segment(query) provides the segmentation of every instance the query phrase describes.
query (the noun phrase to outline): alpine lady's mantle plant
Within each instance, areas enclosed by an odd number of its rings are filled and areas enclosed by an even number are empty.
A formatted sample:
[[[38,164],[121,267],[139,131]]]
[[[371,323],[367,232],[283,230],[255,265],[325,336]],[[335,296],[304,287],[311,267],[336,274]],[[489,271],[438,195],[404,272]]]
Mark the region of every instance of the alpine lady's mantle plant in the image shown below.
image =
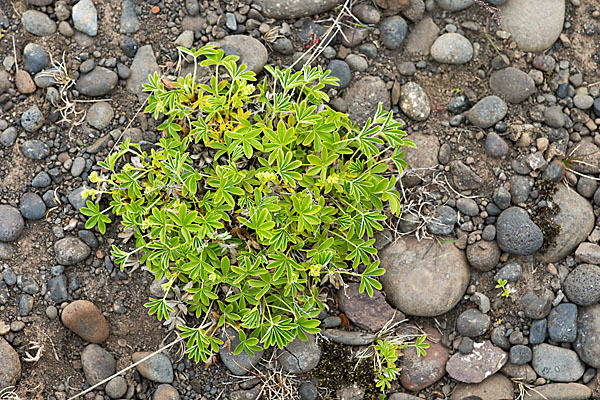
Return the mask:
[[[357,127],[349,118],[326,105],[329,99],[323,88],[337,83],[328,71],[307,66],[297,72],[266,66],[269,76],[254,87],[255,74],[236,64],[238,59],[210,46],[191,50],[180,48],[182,54],[194,61],[194,73],[172,82],[153,74],[143,89],[150,94],[145,111],[164,121],[158,128],[163,136],[157,144],[146,151],[138,144],[126,140],[100,164],[103,173],[89,176],[98,187],[87,192],[93,198],[81,212],[89,217],[85,226],[105,233],[109,212],[121,218],[122,228],[134,230],[137,248],[130,253],[113,246],[112,253],[121,267],[132,254],[139,251],[142,261],[158,280],[166,276],[165,292],[178,288],[191,312],[198,318],[195,326],[178,326],[186,340],[188,357],[206,361],[223,343],[219,338],[222,328],[230,326],[238,330],[240,342],[234,353],[257,351],[272,346],[283,347],[294,339],[319,332],[317,316],[322,307],[319,284],[326,278],[339,280],[345,276],[360,281],[360,291],[372,295],[373,288],[382,288],[376,277],[383,274],[372,237],[390,213],[399,213],[401,201],[395,188],[397,172],[404,168],[402,146],[413,146],[391,114],[380,109],[362,127]],[[172,310],[165,298],[152,299],[145,305],[162,321]],[[201,66],[214,71],[207,84],[197,84],[196,73]]]

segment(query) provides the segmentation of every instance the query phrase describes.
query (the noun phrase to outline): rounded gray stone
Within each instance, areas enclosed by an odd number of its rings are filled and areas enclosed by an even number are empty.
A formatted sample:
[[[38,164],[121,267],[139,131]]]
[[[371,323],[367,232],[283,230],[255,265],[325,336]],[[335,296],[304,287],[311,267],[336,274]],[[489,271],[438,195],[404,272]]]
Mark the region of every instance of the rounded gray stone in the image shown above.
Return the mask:
[[[388,17],[383,20],[380,25],[382,44],[387,48],[392,50],[400,48],[408,32],[408,26],[405,20],[400,16],[397,15]]]
[[[31,192],[27,192],[22,196],[20,204],[20,211],[24,218],[31,220],[37,220],[41,219],[45,216],[46,210],[45,204],[42,199],[38,194]]]
[[[72,16],[75,29],[76,29],[92,37],[97,35],[98,31],[97,11],[92,0],[81,0],[72,7]]]
[[[147,360],[137,365],[136,367],[140,374],[151,381],[159,383],[172,383],[174,378],[173,368],[170,360],[168,356],[162,353],[158,353]],[[132,355],[133,362],[136,363],[152,353],[150,352],[137,352]]]
[[[97,344],[88,344],[81,354],[81,361],[86,379],[88,385],[94,385],[98,383],[112,375],[116,372],[116,362],[113,356],[107,351]]]
[[[511,103],[521,103],[535,93],[536,89],[533,79],[526,73],[513,67],[509,67],[494,72],[490,78],[490,87],[493,92],[507,101]]]
[[[569,274],[565,280],[563,286],[564,291],[569,300],[578,305],[583,306],[590,306],[600,301],[600,266],[589,264],[580,264],[572,271]]]
[[[118,83],[118,75],[113,71],[103,67],[96,67],[89,73],[81,75],[77,81],[76,88],[81,94],[91,97],[95,97],[107,95]]]
[[[504,118],[508,110],[507,104],[500,98],[496,96],[487,96],[482,99],[471,108],[467,113],[467,117],[472,124],[484,129],[491,127]]]
[[[581,378],[585,371],[585,367],[578,357],[575,351],[568,349],[543,343],[534,347],[532,365],[537,374],[546,379],[558,382],[574,382]]]
[[[488,331],[491,322],[490,317],[475,309],[467,309],[458,316],[456,323],[457,330],[460,335],[468,337],[475,337],[483,335]]]
[[[288,0],[284,1],[278,0],[256,0],[254,4],[258,4],[262,9],[262,14],[267,17],[278,19],[294,19],[302,17],[310,16],[328,11],[339,4],[339,0]]]
[[[78,238],[73,236],[68,236],[57,241],[54,246],[57,262],[63,265],[74,265],[86,259],[91,254],[91,250],[87,244],[86,244]]]
[[[426,92],[417,82],[409,82],[401,87],[399,105],[404,114],[405,114],[410,118],[416,121],[424,121],[429,117],[431,110],[430,102]]]
[[[8,205],[0,205],[0,241],[5,242],[10,242],[19,238],[24,228],[24,220],[18,209]]]
[[[579,356],[586,364],[595,368],[600,368],[600,304],[595,304],[587,307],[580,307],[577,320],[577,328],[578,334],[574,346]]]
[[[34,10],[28,10],[23,13],[21,18],[21,22],[26,31],[34,35],[39,36],[47,36],[51,35],[55,33],[57,29],[56,23],[49,18],[46,14],[40,11]]]
[[[508,253],[518,255],[529,255],[534,253],[543,246],[544,237],[540,228],[531,220],[527,211],[519,207],[510,207],[502,212],[498,218],[496,226],[497,232],[496,238],[500,249]]]
[[[279,350],[278,360],[284,370],[294,374],[306,373],[316,367],[321,357],[321,350],[317,343],[314,335],[307,335],[308,339],[307,341],[303,341],[298,337],[286,346],[283,350]]]
[[[473,57],[474,51],[471,42],[465,37],[457,33],[445,33],[437,38],[431,47],[430,52],[434,60],[440,63],[449,64],[463,64],[469,62]]]

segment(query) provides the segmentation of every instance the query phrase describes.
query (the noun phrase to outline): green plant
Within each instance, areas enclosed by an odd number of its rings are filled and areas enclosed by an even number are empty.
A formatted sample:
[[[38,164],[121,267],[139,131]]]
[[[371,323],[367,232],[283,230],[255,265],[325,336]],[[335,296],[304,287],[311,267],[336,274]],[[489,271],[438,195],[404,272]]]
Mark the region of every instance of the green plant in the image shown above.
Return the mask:
[[[349,118],[325,105],[329,98],[323,90],[326,84],[335,85],[337,80],[320,68],[305,67],[298,72],[265,66],[268,76],[254,87],[255,74],[236,64],[238,59],[210,46],[197,49],[178,49],[194,63],[194,72],[172,82],[153,73],[143,90],[150,93],[145,111],[163,122],[157,128],[163,134],[157,144],[148,149],[126,139],[99,164],[103,171],[89,175],[96,188],[86,191],[95,201],[88,200],[82,212],[89,217],[85,226],[104,232],[113,214],[121,218],[121,227],[134,233],[135,249],[128,252],[113,245],[112,254],[121,268],[135,252],[156,279],[167,278],[163,288],[167,293],[177,287],[189,311],[199,320],[195,327],[180,325],[181,334],[186,340],[188,357],[206,361],[223,343],[218,334],[227,325],[238,330],[241,344],[233,352],[253,352],[272,346],[283,347],[296,338],[319,332],[317,315],[323,307],[318,286],[327,275],[331,279],[347,276],[360,280],[360,291],[371,294],[382,286],[376,278],[385,272],[378,262],[373,236],[387,216],[400,210],[399,195],[395,189],[397,170],[405,168],[402,146],[413,146],[391,114],[380,108],[360,129]],[[173,310],[164,296],[145,304],[159,320],[168,319]],[[207,83],[196,82],[199,67],[212,68],[213,74]]]
[[[512,292],[513,291],[508,284],[508,281],[503,279],[498,279],[497,284],[494,288],[500,288],[504,291],[500,294],[500,296],[508,298]]]

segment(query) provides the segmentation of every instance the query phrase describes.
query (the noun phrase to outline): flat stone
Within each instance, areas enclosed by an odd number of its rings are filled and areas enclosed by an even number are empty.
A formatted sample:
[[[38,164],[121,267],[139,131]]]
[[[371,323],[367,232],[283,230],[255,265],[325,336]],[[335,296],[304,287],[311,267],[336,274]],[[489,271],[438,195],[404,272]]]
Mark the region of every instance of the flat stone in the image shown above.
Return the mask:
[[[391,321],[399,322],[405,317],[401,312],[394,309],[386,302],[385,298],[381,292],[375,289],[371,298],[366,292],[359,293],[359,283],[349,283],[347,288],[340,289],[337,296],[340,309],[350,320],[360,328],[374,332],[378,332],[387,324]]]
[[[388,49],[394,50],[400,48],[405,38],[408,31],[408,26],[405,20],[400,16],[397,15],[388,17],[383,20],[380,25],[381,39],[382,44]]]
[[[570,189],[559,183],[558,190],[553,197],[553,203],[559,207],[560,211],[552,219],[555,224],[560,226],[560,232],[555,236],[553,245],[542,255],[543,262],[558,262],[573,252],[581,242],[585,240],[593,230],[595,223],[595,218],[591,204],[584,198],[571,189]]]
[[[565,14],[565,0],[530,0],[526,1],[508,1],[505,5],[501,7],[500,18],[502,29],[510,33],[513,41],[517,43],[518,47],[523,51],[530,52],[541,52],[551,47],[558,38],[562,31]]]
[[[438,163],[438,156],[440,149],[440,144],[438,138],[434,135],[426,135],[418,133],[407,136],[415,145],[415,147],[406,147],[404,159],[408,166],[401,178],[403,185],[409,188],[419,185],[422,181],[418,173],[413,173],[411,170],[427,169],[435,167]]]
[[[511,103],[521,103],[536,92],[535,84],[532,78],[526,73],[518,69],[511,67],[509,67],[493,72],[490,78],[490,87],[493,92],[500,97]]]
[[[159,71],[159,68],[151,45],[145,45],[138,49],[131,66],[131,73],[127,81],[126,89],[130,92],[136,94],[143,94],[143,83],[149,83],[148,76]]]
[[[132,34],[138,31],[140,26],[140,22],[135,11],[135,3],[130,0],[124,0],[121,4],[122,11],[121,15],[120,24],[120,32],[126,34]]]
[[[116,371],[116,362],[113,356],[107,351],[98,345],[96,344],[90,344],[83,349],[81,356],[81,361],[88,386],[94,385],[113,375]]]
[[[109,126],[114,116],[114,112],[112,106],[107,102],[97,102],[90,107],[86,116],[86,121],[93,127],[99,130],[102,130]]]
[[[76,88],[81,94],[91,97],[95,97],[107,95],[118,83],[118,75],[113,71],[103,67],[97,67],[87,74],[82,74],[77,81]]]
[[[34,35],[39,36],[47,36],[51,35],[55,33],[57,29],[56,23],[49,18],[45,13],[35,10],[28,10],[23,13],[21,18],[21,22],[26,31]]]
[[[452,393],[451,398],[453,400],[513,400],[513,386],[511,380],[500,374],[495,374],[483,380],[481,383],[469,384],[461,383],[457,384]]]
[[[262,9],[262,14],[267,17],[278,19],[294,19],[302,17],[310,16],[328,11],[340,3],[340,0],[287,0],[283,2],[279,0],[257,0],[256,4],[258,4]]]
[[[435,0],[439,7],[445,10],[454,12],[463,10],[471,6],[474,3],[470,0]]]
[[[306,373],[316,367],[321,357],[321,350],[316,341],[315,336],[308,334],[308,341],[303,341],[298,337],[288,344],[284,349],[279,351],[278,361],[282,366],[284,370],[294,374]]]
[[[100,311],[92,302],[85,300],[78,300],[69,304],[63,311],[61,315],[61,320],[65,326],[86,341],[93,343],[102,343],[108,338],[109,332],[109,326],[106,320]]]
[[[411,315],[432,317],[443,314],[451,309],[459,302],[466,290],[470,276],[469,267],[464,253],[450,243],[444,242],[440,245],[429,241],[418,242],[415,237],[405,237],[387,247],[380,252],[381,265],[386,271],[381,280],[388,300],[393,305],[406,314]]]
[[[479,383],[491,376],[501,369],[508,360],[508,355],[501,349],[495,346],[488,340],[482,343],[475,343],[473,351],[468,354],[455,353],[447,362],[446,367],[449,376],[460,382],[469,383]]]
[[[535,390],[530,390],[527,396],[527,400],[586,400],[591,398],[592,394],[592,390],[585,385],[578,383],[551,383],[535,387]]]
[[[533,358],[532,365],[537,374],[546,379],[558,382],[571,382],[576,381],[581,378],[585,370],[583,363],[579,359],[576,352],[572,350],[543,343],[535,346],[533,350]]]
[[[174,378],[173,368],[169,357],[163,353],[158,353],[147,360],[137,365],[136,368],[143,377],[157,383],[172,383]],[[137,352],[132,355],[132,359],[135,364],[152,353],[150,352]]]
[[[518,365],[512,364],[509,362],[500,370],[503,374],[518,381],[526,383],[533,383],[537,379],[537,375],[533,369],[529,364]]]
[[[152,397],[152,400],[180,400],[180,396],[178,391],[170,384],[160,384],[156,389]]]
[[[453,183],[458,190],[471,190],[480,188],[484,180],[468,166],[461,161],[454,161],[450,163],[452,178]]]
[[[555,342],[562,343],[574,342],[577,336],[577,318],[578,310],[576,305],[571,303],[563,303],[553,308],[547,318],[548,324],[548,331],[550,339]]]
[[[354,331],[349,331],[338,329],[326,329],[321,332],[324,337],[333,342],[346,345],[359,346],[369,345],[375,341],[376,337],[374,334],[362,332]]]

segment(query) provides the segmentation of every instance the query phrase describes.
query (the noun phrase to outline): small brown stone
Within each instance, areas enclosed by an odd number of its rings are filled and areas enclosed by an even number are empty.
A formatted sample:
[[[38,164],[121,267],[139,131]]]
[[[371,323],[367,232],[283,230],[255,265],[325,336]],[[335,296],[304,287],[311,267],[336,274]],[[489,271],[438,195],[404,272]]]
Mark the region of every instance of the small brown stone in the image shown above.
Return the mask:
[[[160,384],[157,388],[153,395],[152,400],[180,400],[180,396],[178,392],[172,385],[168,384]]]
[[[361,328],[374,332],[381,330],[389,321],[401,322],[405,317],[403,313],[391,307],[386,301],[382,293],[375,289],[371,298],[366,292],[359,293],[359,283],[350,283],[347,288],[338,291],[338,299],[340,308],[349,319],[355,324]]]
[[[61,319],[65,326],[86,341],[93,343],[102,343],[108,338],[109,332],[109,326],[107,321],[100,311],[92,302],[85,300],[77,300],[67,306],[62,312]]]
[[[15,78],[15,83],[17,90],[23,94],[30,94],[35,92],[36,86],[33,80],[30,75],[27,71],[21,69],[16,73]]]

